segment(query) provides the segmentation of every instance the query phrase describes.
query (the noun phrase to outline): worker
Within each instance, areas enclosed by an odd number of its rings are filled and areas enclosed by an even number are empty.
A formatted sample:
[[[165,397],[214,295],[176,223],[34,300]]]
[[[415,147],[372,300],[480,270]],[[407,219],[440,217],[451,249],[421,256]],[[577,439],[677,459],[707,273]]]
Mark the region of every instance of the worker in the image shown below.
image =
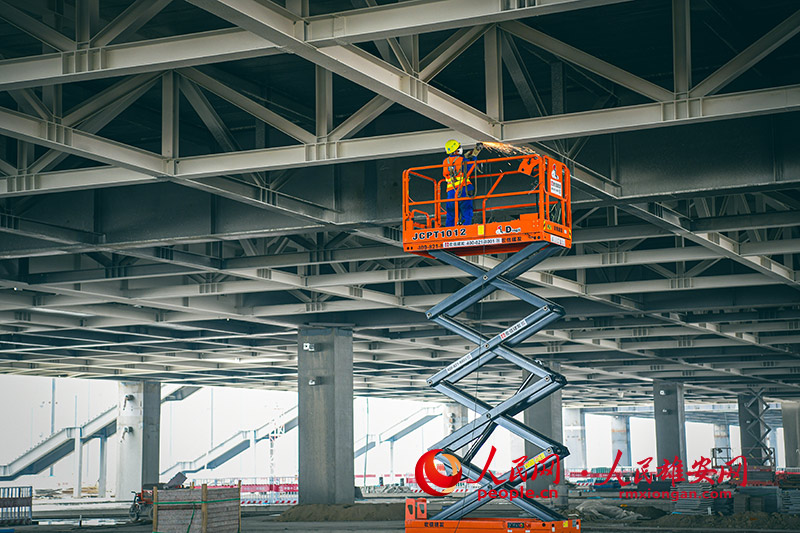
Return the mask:
[[[455,214],[455,204],[458,197],[458,209],[463,226],[472,224],[473,212],[473,198],[475,189],[470,178],[475,172],[477,157],[483,146],[479,143],[464,157],[460,142],[450,139],[445,145],[445,151],[447,155],[443,163],[443,175],[446,180],[447,201],[445,205],[446,217],[444,227],[451,227],[456,225]]]

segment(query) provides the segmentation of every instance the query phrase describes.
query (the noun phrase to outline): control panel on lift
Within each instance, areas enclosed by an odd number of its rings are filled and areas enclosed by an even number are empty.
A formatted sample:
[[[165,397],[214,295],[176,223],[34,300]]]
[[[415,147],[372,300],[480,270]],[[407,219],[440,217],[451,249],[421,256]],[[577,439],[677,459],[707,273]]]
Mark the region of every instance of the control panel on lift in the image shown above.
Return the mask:
[[[403,175],[403,243],[405,252],[428,256],[430,251],[445,250],[460,256],[518,251],[533,242],[544,241],[567,248],[571,247],[572,239],[570,199],[570,172],[565,164],[549,157],[533,153],[521,155],[482,160],[469,165],[463,191],[459,188],[453,200],[447,198],[447,181],[443,175],[443,164],[407,169]],[[472,202],[472,220],[464,220],[465,202]],[[453,226],[446,226],[447,209],[455,212]],[[467,179],[471,186],[466,188]]]

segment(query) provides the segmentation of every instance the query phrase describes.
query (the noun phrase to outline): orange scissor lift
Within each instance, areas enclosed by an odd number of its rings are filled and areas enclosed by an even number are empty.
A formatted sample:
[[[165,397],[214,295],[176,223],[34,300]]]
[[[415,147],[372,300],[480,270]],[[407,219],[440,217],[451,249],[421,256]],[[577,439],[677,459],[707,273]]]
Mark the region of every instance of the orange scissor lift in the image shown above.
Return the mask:
[[[504,494],[528,516],[522,518],[464,518],[490,500],[473,491],[429,518],[426,499],[407,499],[405,533],[420,533],[432,531],[480,533],[579,532],[581,521],[568,519],[534,499],[509,496],[525,477],[551,468],[570,453],[562,444],[539,433],[515,419],[515,415],[566,385],[566,378],[536,361],[532,361],[513,350],[516,345],[565,315],[560,306],[535,295],[513,281],[556,251],[572,246],[569,170],[563,163],[537,153],[485,160],[466,164],[467,174],[477,194],[458,201],[472,201],[474,206],[473,224],[444,227],[446,182],[440,165],[407,169],[403,175],[403,241],[405,251],[433,258],[460,269],[476,279],[429,310],[426,317],[473,344],[475,348],[428,379],[428,384],[452,400],[476,412],[475,418],[431,447],[442,451],[438,457],[450,476],[458,466],[450,464],[447,454],[459,459],[462,474],[486,493]],[[531,443],[539,452],[524,463],[493,480],[481,477],[482,469],[471,461],[499,426]],[[457,319],[458,315],[497,290],[501,290],[531,305],[531,312],[515,324],[490,336]],[[513,395],[495,406],[485,402],[458,385],[461,380],[492,362],[519,367],[521,383]],[[492,269],[481,268],[461,257],[465,256],[513,252]],[[455,203],[455,222],[459,221],[459,205]]]

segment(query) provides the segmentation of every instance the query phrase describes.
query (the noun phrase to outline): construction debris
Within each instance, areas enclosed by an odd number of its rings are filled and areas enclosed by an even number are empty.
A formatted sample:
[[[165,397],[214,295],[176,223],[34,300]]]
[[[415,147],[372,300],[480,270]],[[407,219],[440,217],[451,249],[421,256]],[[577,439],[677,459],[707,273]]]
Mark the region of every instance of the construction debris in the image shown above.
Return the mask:
[[[644,518],[641,514],[626,510],[614,505],[595,500],[590,500],[580,504],[576,509],[583,518],[591,520],[623,520],[625,521],[643,519]]]
[[[674,500],[673,507],[674,514],[689,515],[709,515],[712,511],[713,499],[703,498],[702,495],[711,490],[711,483],[683,482],[676,484],[672,491],[686,496]]]
[[[800,490],[783,490],[781,497],[781,508],[782,512],[796,515],[800,513]]]
[[[726,528],[751,529],[782,529],[800,531],[800,516],[774,513],[754,512],[747,512],[726,516],[711,516],[681,515],[673,514],[648,522],[648,526],[663,528],[690,528],[694,529],[705,528]]]

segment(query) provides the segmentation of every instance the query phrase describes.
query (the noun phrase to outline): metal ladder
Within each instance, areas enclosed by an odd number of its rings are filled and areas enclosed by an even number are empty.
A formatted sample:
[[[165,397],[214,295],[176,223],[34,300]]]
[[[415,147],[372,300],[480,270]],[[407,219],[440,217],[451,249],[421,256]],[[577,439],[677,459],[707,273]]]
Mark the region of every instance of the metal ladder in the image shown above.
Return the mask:
[[[473,481],[479,480],[482,470],[470,462],[497,427],[502,427],[542,450],[523,464],[499,477],[499,484],[485,478],[480,482],[482,491],[509,489],[520,483],[519,475],[527,477],[536,468],[548,468],[552,463],[569,455],[569,451],[560,443],[544,436],[512,417],[567,384],[563,376],[515,352],[511,348],[566,314],[562,307],[533,294],[512,281],[561,248],[546,242],[536,242],[515,253],[488,271],[448,252],[431,250],[430,255],[449,265],[459,268],[476,279],[429,310],[426,317],[472,343],[477,347],[428,379],[428,384],[452,400],[476,412],[478,416],[430,448],[455,455],[461,462],[464,475]],[[502,290],[533,306],[534,310],[517,323],[491,338],[456,320],[456,316],[497,290]],[[494,406],[485,402],[457,387],[458,382],[498,357],[528,373],[527,378],[520,372],[521,385],[513,396]],[[477,490],[435,515],[432,520],[458,520],[491,500],[479,500]],[[531,499],[515,498],[509,501],[534,517],[546,521],[564,520],[563,516]],[[453,470],[447,459],[439,455],[449,476]],[[473,443],[462,458],[453,452]]]

